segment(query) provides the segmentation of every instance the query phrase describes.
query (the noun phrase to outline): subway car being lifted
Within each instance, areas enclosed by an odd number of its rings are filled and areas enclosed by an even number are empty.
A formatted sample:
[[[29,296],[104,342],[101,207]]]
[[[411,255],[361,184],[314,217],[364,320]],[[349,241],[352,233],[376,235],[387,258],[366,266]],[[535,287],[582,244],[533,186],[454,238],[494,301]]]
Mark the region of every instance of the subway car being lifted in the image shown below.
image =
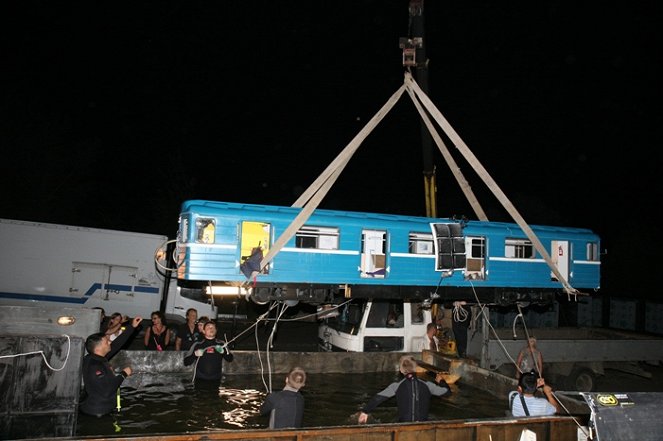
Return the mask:
[[[564,292],[562,283],[522,229],[515,223],[464,220],[316,209],[269,262],[257,271],[256,266],[281,234],[293,223],[302,208],[192,200],[182,203],[176,253],[178,279],[183,283],[203,288],[212,294],[241,294],[259,303],[282,300],[322,303],[342,298],[429,299],[433,296],[449,300],[478,300],[485,303],[510,304],[520,301],[548,302]],[[547,226],[530,226],[566,281],[576,289],[594,291],[600,288],[600,238],[588,229]]]

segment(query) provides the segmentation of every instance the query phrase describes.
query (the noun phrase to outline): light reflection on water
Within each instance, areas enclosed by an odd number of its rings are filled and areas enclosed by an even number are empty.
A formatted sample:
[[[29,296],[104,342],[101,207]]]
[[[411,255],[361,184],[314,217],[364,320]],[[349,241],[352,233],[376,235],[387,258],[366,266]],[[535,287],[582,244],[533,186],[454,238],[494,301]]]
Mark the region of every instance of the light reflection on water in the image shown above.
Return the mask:
[[[262,377],[254,375],[236,375],[224,377],[221,390],[203,390],[193,387],[190,374],[161,374],[155,375],[139,373],[126,380],[122,390],[122,412],[99,418],[79,414],[76,436],[184,433],[211,430],[255,429],[268,427],[268,417],[259,417],[259,410],[266,394]],[[312,427],[356,424],[356,414],[370,397],[399,377],[394,373],[371,373],[367,374],[337,374],[309,375],[306,386],[302,390],[306,402],[303,427]],[[487,393],[465,385],[452,385],[452,395],[431,401],[430,420],[439,420],[488,418],[504,416],[506,405]],[[390,423],[396,420],[395,399],[391,399],[381,405],[371,416],[370,423]],[[274,391],[282,389],[285,375],[279,375],[271,379]]]

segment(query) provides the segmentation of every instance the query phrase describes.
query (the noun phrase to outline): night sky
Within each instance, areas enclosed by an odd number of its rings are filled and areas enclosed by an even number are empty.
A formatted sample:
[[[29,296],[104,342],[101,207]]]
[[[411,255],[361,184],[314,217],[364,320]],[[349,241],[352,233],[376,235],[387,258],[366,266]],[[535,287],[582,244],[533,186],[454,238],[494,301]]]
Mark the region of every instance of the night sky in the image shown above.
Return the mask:
[[[399,39],[408,35],[408,0],[274,1],[156,1],[59,4],[27,0],[4,6],[2,136],[0,217],[162,234],[175,237],[180,202],[191,198],[290,206],[402,84],[404,71]],[[548,1],[528,2],[425,1],[425,25],[431,99],[529,223],[591,228],[603,237],[603,294],[654,298],[652,270],[662,234],[654,213],[662,195],[659,181],[663,123],[661,83],[663,3],[651,1],[615,4]],[[407,94],[360,148],[320,207],[324,208],[425,215],[419,117]],[[436,150],[439,216],[474,216],[442,158]],[[450,149],[491,220],[511,220],[454,148]]]

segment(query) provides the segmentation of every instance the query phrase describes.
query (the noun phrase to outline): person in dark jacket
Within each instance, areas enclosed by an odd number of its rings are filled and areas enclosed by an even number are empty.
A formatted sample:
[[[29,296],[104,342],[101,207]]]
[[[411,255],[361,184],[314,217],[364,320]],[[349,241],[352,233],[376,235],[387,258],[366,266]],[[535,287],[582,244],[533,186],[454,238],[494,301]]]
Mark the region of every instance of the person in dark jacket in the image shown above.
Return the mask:
[[[294,367],[287,375],[285,381],[285,387],[280,391],[269,394],[261,407],[260,415],[265,415],[270,414],[269,428],[273,429],[280,428],[300,428],[302,423],[304,407],[304,396],[298,391],[305,385],[306,377],[305,371],[299,367]]]
[[[85,346],[88,353],[83,360],[83,369],[82,373],[86,397],[79,407],[82,413],[95,416],[101,416],[111,412],[116,406],[117,391],[125,378],[132,374],[132,369],[127,365],[117,376],[110,365],[109,361],[122,347],[131,336],[142,320],[138,315],[112,343],[109,336],[104,333],[96,333],[89,336],[86,340]]]
[[[222,364],[224,359],[231,363],[234,357],[230,352],[225,341],[216,338],[217,330],[215,321],[209,321],[204,325],[203,332],[203,337],[202,341],[194,342],[185,355],[183,361],[185,366],[189,366],[195,362],[195,373],[194,380],[201,385],[212,382],[218,386],[222,377]]]
[[[408,354],[400,358],[400,372],[405,376],[402,380],[392,383],[386,388],[371,398],[359,414],[358,420],[360,424],[366,423],[371,412],[386,400],[395,396],[397,401],[398,415],[398,422],[404,422],[427,421],[431,396],[442,396],[449,392],[450,388],[444,380],[442,372],[436,375],[435,382],[421,380],[416,375],[417,364],[413,357]]]

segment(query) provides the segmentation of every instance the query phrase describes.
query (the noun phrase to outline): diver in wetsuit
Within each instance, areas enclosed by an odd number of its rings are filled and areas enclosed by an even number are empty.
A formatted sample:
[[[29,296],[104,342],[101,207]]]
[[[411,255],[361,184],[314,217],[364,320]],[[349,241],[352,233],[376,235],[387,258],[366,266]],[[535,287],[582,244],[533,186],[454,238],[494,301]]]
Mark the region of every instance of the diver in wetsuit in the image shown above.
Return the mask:
[[[183,361],[185,366],[189,366],[195,362],[195,382],[199,385],[206,383],[214,383],[217,387],[222,377],[222,366],[223,360],[230,362],[235,358],[230,352],[225,341],[216,339],[217,330],[215,322],[210,321],[204,324],[203,333],[203,340],[193,343],[189,350],[185,355]]]
[[[382,403],[395,395],[397,401],[398,417],[399,422],[427,421],[431,396],[442,396],[451,390],[443,378],[443,374],[438,373],[435,380],[437,384],[417,378],[416,374],[417,364],[412,356],[407,355],[400,358],[400,372],[405,376],[402,380],[392,383],[386,388],[371,398],[359,414],[358,421],[361,425],[367,422],[369,413]]]
[[[89,336],[86,340],[85,346],[88,353],[83,360],[83,369],[82,373],[85,391],[87,396],[80,406],[81,413],[96,416],[102,416],[112,411],[116,406],[117,391],[124,379],[133,373],[131,367],[126,366],[117,376],[113,371],[109,361],[122,347],[132,335],[134,330],[143,319],[137,316],[116,339],[111,342],[109,336],[104,333],[96,333]]]
[[[304,396],[298,391],[305,385],[306,377],[306,372],[300,367],[294,367],[288,374],[285,380],[285,387],[281,391],[270,393],[266,398],[260,409],[260,415],[270,415],[269,428],[300,428],[302,424],[304,408]]]

